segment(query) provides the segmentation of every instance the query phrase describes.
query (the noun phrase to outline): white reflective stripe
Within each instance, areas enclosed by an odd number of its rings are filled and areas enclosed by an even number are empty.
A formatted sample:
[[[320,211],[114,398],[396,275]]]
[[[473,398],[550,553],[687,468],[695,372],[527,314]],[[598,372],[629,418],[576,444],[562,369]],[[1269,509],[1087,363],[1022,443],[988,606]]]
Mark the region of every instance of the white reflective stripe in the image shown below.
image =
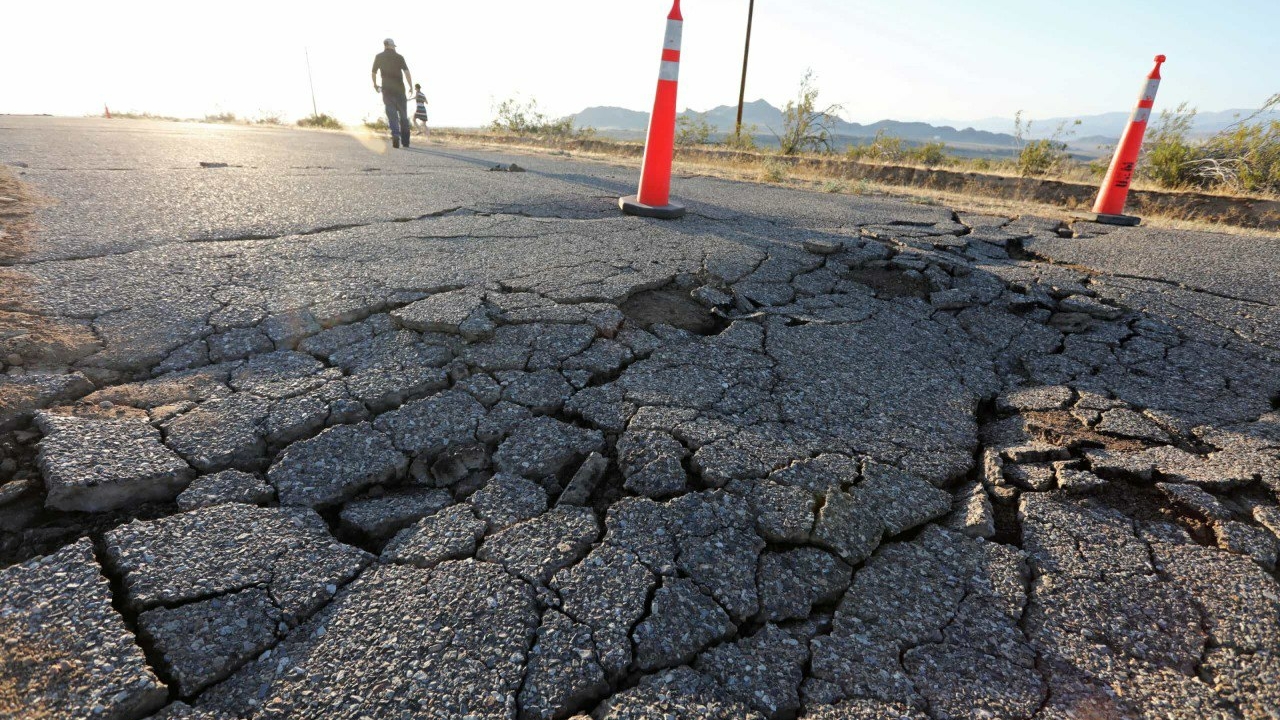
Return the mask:
[[[1132,122],[1139,123],[1145,123],[1149,121],[1152,110],[1149,108],[1138,107],[1133,116]]]
[[[680,50],[682,41],[682,21],[674,20],[668,20],[664,45],[664,50]]]
[[[678,81],[679,75],[679,62],[662,61],[659,76],[659,80]]]
[[[1160,79],[1152,79],[1147,82],[1140,97],[1142,101],[1154,101],[1160,84]]]

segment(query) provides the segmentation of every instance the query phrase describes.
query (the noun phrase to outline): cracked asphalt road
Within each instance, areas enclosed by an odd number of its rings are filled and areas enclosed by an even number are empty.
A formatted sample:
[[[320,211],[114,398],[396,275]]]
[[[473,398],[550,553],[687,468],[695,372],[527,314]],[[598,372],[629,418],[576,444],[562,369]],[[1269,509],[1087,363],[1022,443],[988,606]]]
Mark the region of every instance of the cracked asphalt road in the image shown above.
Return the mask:
[[[673,224],[620,216],[614,200],[634,185],[634,170],[558,157],[520,156],[527,173],[489,172],[513,156],[432,145],[394,153],[342,134],[141,122],[0,117],[0,159],[44,198],[29,252],[4,268],[25,280],[4,310],[29,320],[0,337],[0,716],[50,718],[904,718],[1275,718],[1280,702],[1280,294],[1275,277],[1280,240],[987,216],[887,199],[816,194],[703,178],[676,179],[691,215]]]

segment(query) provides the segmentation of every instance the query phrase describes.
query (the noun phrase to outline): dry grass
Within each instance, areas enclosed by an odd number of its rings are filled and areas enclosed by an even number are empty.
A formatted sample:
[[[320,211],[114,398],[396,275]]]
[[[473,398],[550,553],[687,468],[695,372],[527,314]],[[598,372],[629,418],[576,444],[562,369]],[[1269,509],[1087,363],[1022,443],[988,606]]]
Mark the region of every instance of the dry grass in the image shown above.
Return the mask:
[[[19,258],[29,250],[29,239],[34,229],[34,223],[31,217],[35,209],[48,203],[19,181],[10,168],[0,165],[0,264],[11,262]]]
[[[0,360],[15,354],[21,356],[29,367],[63,367],[96,351],[101,345],[87,323],[48,319],[36,312],[31,303],[31,276],[11,267],[0,267]],[[0,264],[18,260],[30,250],[30,240],[35,228],[33,212],[49,202],[34,193],[7,168],[0,168],[0,210]]]

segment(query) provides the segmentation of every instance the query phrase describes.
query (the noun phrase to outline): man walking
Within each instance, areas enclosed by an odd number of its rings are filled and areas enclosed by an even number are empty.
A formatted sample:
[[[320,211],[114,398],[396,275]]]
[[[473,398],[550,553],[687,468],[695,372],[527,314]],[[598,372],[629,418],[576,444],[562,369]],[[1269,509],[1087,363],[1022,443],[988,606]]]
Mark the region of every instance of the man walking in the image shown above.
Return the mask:
[[[373,64],[372,75],[375,92],[381,92],[394,148],[409,147],[411,126],[407,107],[408,99],[405,87],[413,87],[411,75],[404,58],[396,51],[394,41],[388,37],[384,42],[384,51],[376,56]],[[381,72],[381,87],[377,82]]]

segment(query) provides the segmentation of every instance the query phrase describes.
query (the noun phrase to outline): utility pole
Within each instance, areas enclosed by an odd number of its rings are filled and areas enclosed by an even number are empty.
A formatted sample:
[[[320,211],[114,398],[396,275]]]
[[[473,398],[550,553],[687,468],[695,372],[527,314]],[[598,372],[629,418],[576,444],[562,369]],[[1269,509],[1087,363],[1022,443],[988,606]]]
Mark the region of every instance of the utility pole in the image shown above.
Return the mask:
[[[318,117],[318,111],[315,98],[314,85],[311,68],[309,60],[309,49],[304,46],[304,54],[306,61],[310,89],[313,106],[313,117]]]
[[[754,0],[749,0],[749,9],[746,36],[741,84],[737,116],[736,133],[736,137],[740,139],[742,130],[745,94],[752,28],[754,9]]]

